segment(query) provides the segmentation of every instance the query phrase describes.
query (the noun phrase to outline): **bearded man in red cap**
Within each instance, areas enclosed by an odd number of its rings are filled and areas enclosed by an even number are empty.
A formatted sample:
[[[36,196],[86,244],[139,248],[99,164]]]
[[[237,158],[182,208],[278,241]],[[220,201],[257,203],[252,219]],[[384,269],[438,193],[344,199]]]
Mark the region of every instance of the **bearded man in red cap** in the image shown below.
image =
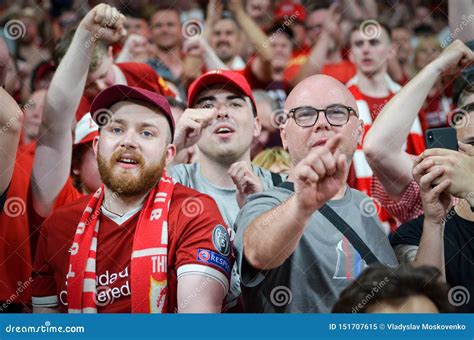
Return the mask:
[[[231,240],[216,204],[212,198],[176,183],[166,173],[165,166],[172,161],[176,151],[173,144],[174,122],[169,105],[163,96],[143,89],[121,85],[115,85],[103,91],[95,98],[91,108],[93,120],[100,126],[99,135],[94,138],[93,144],[103,185],[95,194],[83,197],[57,210],[42,225],[33,274],[33,305],[35,313],[56,311],[74,313],[114,312],[119,313],[220,312],[223,300],[228,290],[233,258]],[[205,203],[206,210],[192,215],[185,211],[187,201],[192,198]],[[112,115],[105,121],[100,114],[108,109]]]

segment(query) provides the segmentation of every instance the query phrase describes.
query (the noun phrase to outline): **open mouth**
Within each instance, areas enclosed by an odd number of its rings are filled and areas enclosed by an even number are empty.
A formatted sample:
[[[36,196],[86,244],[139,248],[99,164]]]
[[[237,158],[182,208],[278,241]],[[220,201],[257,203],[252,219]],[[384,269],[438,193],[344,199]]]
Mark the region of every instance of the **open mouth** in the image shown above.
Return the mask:
[[[130,157],[121,157],[117,159],[117,163],[123,168],[128,169],[132,168],[137,167],[139,163],[140,162],[135,159]]]
[[[232,127],[228,126],[218,126],[213,132],[221,137],[227,137],[232,135],[235,131]]]
[[[136,160],[126,158],[122,158],[118,160],[120,162],[126,164],[138,164],[138,162],[134,161]]]

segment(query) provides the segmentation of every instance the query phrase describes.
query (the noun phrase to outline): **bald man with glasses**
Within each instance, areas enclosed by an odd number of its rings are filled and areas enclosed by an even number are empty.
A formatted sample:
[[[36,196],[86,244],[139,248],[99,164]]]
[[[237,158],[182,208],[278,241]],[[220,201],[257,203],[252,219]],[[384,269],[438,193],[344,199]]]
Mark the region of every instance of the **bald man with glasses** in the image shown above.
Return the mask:
[[[288,180],[278,187],[250,196],[238,216],[235,224],[236,232],[235,244],[240,275],[245,312],[329,312],[336,301],[340,292],[357,277],[370,261],[359,253],[348,239],[319,210],[327,206],[348,223],[381,264],[396,266],[397,260],[379,221],[372,200],[363,193],[348,187],[346,183],[351,162],[363,129],[363,122],[359,119],[355,99],[343,84],[329,76],[316,75],[305,79],[294,88],[285,102],[285,110],[288,114],[288,119],[280,128],[284,148],[288,150],[292,158],[292,166]]]

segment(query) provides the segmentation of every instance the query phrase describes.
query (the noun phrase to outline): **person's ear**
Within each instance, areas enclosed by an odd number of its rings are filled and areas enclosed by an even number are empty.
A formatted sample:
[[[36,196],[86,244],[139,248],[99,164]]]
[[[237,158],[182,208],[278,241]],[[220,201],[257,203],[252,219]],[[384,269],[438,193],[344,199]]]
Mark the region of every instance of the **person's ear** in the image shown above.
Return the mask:
[[[166,148],[165,155],[165,159],[166,165],[169,165],[173,160],[176,155],[176,149],[175,145],[171,144],[168,144]]]
[[[97,159],[98,152],[99,136],[95,136],[92,143],[93,149],[94,154],[96,159]]]
[[[281,139],[283,148],[286,151],[288,151],[287,137],[286,134],[286,127],[288,123],[288,119],[287,121],[279,126],[280,134]]]
[[[258,116],[254,118],[254,128],[253,135],[254,137],[258,137],[260,135],[262,128],[260,120],[260,119]]]

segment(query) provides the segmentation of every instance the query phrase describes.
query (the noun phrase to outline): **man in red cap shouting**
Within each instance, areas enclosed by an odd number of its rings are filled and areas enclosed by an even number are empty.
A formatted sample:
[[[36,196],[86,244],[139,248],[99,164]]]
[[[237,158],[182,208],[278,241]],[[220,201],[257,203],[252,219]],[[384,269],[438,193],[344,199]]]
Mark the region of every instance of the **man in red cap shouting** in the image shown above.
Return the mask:
[[[185,111],[177,123],[174,143],[178,152],[192,145],[197,145],[199,155],[197,163],[177,165],[169,168],[171,176],[182,184],[207,194],[216,200],[220,211],[228,225],[232,226],[239,211],[246,198],[250,194],[262,191],[282,182],[282,177],[267,170],[251,165],[250,150],[253,138],[259,135],[261,128],[260,122],[256,114],[256,106],[249,84],[243,76],[233,71],[215,70],[204,74],[191,84],[188,94],[188,104],[190,108]],[[236,270],[232,276],[231,290],[226,302],[225,309],[234,308],[237,304],[240,291],[238,276]],[[204,202],[195,201],[196,208],[205,208]]]
[[[149,313],[176,312],[220,312],[223,300],[229,288],[229,279],[233,263],[232,244],[224,222],[213,199],[174,182],[163,169],[175,156],[175,147],[172,143],[174,123],[169,105],[163,96],[143,89],[121,85],[115,85],[103,91],[95,98],[91,108],[93,120],[100,126],[99,136],[94,139],[93,144],[103,185],[95,194],[83,197],[55,211],[42,226],[34,268],[33,305],[36,312],[66,311],[72,313],[119,312]],[[207,207],[198,214],[186,213],[186,203],[191,199],[198,199]],[[110,111],[109,120],[100,116],[105,109]]]

